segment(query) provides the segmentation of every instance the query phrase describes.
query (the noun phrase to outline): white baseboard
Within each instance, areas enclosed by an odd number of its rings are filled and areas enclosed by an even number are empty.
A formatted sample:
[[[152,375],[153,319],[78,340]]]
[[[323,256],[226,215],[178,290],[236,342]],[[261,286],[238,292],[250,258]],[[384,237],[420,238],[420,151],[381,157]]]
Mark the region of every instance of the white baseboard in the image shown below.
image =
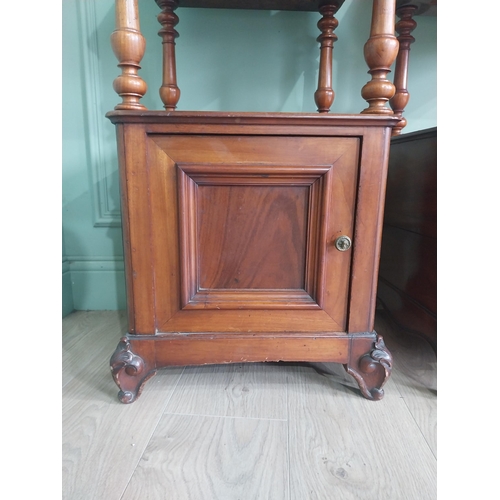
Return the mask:
[[[126,309],[126,298],[124,268],[123,257],[93,257],[67,256],[67,263],[68,270],[66,275],[70,276],[73,310],[121,310]],[[63,280],[65,275],[63,271]]]

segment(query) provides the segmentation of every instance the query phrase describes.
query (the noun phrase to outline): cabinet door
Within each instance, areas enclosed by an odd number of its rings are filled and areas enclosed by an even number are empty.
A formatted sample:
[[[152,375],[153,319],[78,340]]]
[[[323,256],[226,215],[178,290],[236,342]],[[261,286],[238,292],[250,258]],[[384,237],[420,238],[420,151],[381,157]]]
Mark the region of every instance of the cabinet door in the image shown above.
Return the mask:
[[[352,250],[340,251],[335,248],[335,239],[343,234],[352,238],[359,157],[359,139],[351,137],[307,137],[240,135],[176,135],[150,134],[147,141],[149,192],[151,209],[152,243],[156,329],[157,333],[178,332],[216,333],[345,332]]]

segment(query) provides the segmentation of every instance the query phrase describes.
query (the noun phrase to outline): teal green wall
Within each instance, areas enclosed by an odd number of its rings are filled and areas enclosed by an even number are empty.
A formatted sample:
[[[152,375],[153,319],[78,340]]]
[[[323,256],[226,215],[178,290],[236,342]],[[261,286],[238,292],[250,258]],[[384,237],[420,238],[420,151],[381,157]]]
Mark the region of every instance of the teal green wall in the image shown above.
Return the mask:
[[[63,315],[73,310],[125,309],[125,292],[120,221],[116,147],[114,129],[104,115],[120,101],[112,89],[112,81],[120,73],[108,39],[114,28],[114,0],[63,0],[62,25],[63,48],[62,63],[63,134],[62,141],[63,168],[62,175],[63,211]],[[319,52],[317,43],[319,14],[269,11],[188,9],[178,8],[177,73],[181,96],[178,109],[197,110],[316,112],[313,96],[317,83]],[[362,54],[369,30],[371,11],[369,0],[347,0],[336,17],[339,21],[334,52],[334,88],[336,95],[332,113],[357,113],[367,106],[359,91],[369,78]],[[409,76],[410,101],[405,114],[408,120],[407,132],[436,126],[436,17],[416,17],[418,27],[413,33],[417,41],[412,45]],[[162,109],[157,90],[161,84],[161,41],[157,33],[160,27],[156,20],[158,9],[153,0],[139,0],[142,31],[148,43],[140,74],[150,87],[142,102],[150,109]]]

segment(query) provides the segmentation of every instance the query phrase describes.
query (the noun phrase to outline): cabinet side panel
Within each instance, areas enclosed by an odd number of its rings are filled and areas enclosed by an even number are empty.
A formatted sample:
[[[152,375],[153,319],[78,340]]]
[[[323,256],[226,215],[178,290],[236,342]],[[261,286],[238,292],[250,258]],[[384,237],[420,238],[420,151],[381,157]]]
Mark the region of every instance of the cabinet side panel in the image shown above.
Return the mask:
[[[127,245],[128,257],[126,254],[129,289],[131,294],[130,301],[132,308],[131,315],[133,315],[134,333],[139,334],[155,334],[154,287],[152,262],[151,239],[150,206],[149,198],[148,177],[149,173],[146,158],[145,135],[143,126],[137,125],[125,125],[122,141],[121,167],[124,186],[122,197],[127,197],[125,218],[127,222],[128,241]]]
[[[373,332],[377,281],[379,262],[385,194],[390,136],[390,128],[367,128],[363,140],[360,164],[357,207],[356,213],[353,246],[353,259],[351,279],[351,285],[348,332]]]
[[[128,329],[129,333],[135,333],[135,320],[134,315],[135,311],[134,302],[132,271],[131,259],[130,238],[128,201],[127,192],[127,183],[125,161],[124,129],[124,125],[116,125],[116,133],[119,167],[120,193],[121,210],[123,246],[125,269],[126,290]]]

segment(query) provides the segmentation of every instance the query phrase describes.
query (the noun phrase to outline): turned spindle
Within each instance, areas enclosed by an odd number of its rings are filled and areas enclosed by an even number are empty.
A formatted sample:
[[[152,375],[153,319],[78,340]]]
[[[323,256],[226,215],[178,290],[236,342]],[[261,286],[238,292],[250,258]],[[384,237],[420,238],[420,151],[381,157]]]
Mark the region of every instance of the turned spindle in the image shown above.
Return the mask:
[[[114,53],[119,62],[118,66],[123,72],[113,81],[113,88],[123,101],[114,108],[118,110],[143,110],[147,108],[139,102],[147,90],[147,85],[138,74],[140,67],[139,63],[144,55],[146,43],[140,31],[138,5],[137,0],[115,0],[115,30],[111,36],[111,45]]]
[[[392,132],[393,136],[400,135],[402,130],[407,125],[407,120],[402,116],[409,101],[410,95],[407,89],[409,60],[410,45],[416,40],[410,33],[416,28],[417,24],[413,17],[418,7],[414,5],[406,5],[396,10],[396,14],[400,19],[396,24],[395,28],[398,34],[399,50],[396,61],[394,76],[394,83],[396,90],[394,96],[390,99],[389,103],[395,114],[400,120],[394,128]]]
[[[176,109],[180,96],[180,90],[177,85],[175,51],[175,40],[179,35],[175,28],[179,21],[178,16],[173,12],[178,6],[178,0],[155,0],[162,11],[158,16],[158,20],[163,27],[158,34],[162,38],[163,52],[163,81],[159,91],[161,100],[164,104],[164,108],[168,111],[172,111]]]
[[[329,112],[334,100],[335,94],[332,87],[332,61],[333,45],[337,38],[334,32],[338,25],[338,21],[334,16],[345,0],[326,0],[320,3],[319,11],[323,17],[318,21],[317,25],[321,33],[316,40],[320,43],[320,60],[318,82],[318,87],[314,95],[315,102],[320,113],[325,113]]]
[[[395,6],[396,0],[373,0],[373,5],[370,37],[364,47],[364,56],[372,79],[362,88],[361,95],[368,102],[369,107],[363,110],[362,114],[373,114],[392,115],[393,111],[385,105],[393,96],[395,92],[395,86],[386,78],[397,55],[399,43],[394,34],[395,12]]]

